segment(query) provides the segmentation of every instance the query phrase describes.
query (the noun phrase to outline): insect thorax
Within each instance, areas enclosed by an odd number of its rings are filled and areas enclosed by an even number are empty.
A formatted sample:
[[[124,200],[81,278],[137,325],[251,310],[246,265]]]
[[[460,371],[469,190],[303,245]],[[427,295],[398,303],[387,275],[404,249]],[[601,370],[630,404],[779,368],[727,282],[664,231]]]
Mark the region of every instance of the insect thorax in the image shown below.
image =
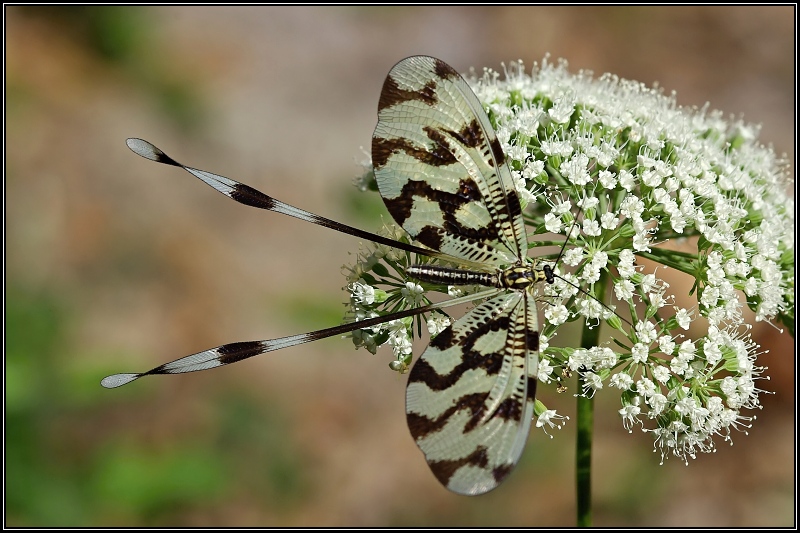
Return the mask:
[[[405,271],[409,276],[420,281],[445,285],[479,285],[498,288],[524,290],[538,282],[545,281],[552,283],[553,274],[548,264],[541,269],[537,269],[531,264],[519,263],[503,269],[499,269],[495,272],[491,273],[431,265],[412,265]]]

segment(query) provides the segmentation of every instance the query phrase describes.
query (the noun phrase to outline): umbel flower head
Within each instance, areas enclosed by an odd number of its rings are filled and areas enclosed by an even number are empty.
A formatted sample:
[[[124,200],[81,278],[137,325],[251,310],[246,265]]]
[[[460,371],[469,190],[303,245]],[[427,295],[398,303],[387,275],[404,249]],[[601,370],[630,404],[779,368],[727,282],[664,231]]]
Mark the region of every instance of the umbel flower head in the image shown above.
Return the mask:
[[[523,207],[531,247],[568,245],[554,269],[559,276],[553,285],[541,284],[544,321],[541,331],[539,381],[563,387],[560,377],[579,372],[584,386],[578,393],[589,397],[604,388],[620,393],[622,425],[630,431],[635,425],[652,434],[662,461],[673,454],[686,462],[698,452],[714,451],[714,436],[730,442],[732,429],[748,429],[753,416],[742,411],[760,408],[758,381],[765,369],[757,364],[759,346],[751,339],[743,311],[745,305],[755,313],[755,320],[783,324],[794,333],[794,205],[787,195],[789,172],[787,165],[757,141],[758,128],[737,120],[728,123],[718,111],[679,108],[674,96],[608,74],[596,79],[588,72],[569,73],[565,62],[545,62],[526,73],[521,61],[506,66],[504,76],[490,70],[467,79],[489,115],[508,160]],[[425,264],[429,259],[378,245],[369,245],[345,272],[351,297],[347,320],[367,318],[429,303],[428,294],[436,291],[459,297],[470,289],[419,284],[403,274],[410,264]],[[448,316],[439,312],[416,320],[408,319],[352,333],[354,344],[374,352],[384,343],[391,346],[395,359],[389,367],[404,373],[412,362],[411,343],[424,324],[433,336],[450,324]],[[604,322],[618,331],[614,341],[588,349],[575,346],[559,348],[550,345],[562,323],[578,320],[594,326]],[[682,308],[659,273],[668,267],[691,276],[694,305]],[[546,428],[563,419],[537,401],[537,426]],[[356,183],[363,190],[376,190],[370,169]],[[403,230],[388,226],[384,231],[389,237],[409,242]],[[636,262],[641,258],[664,265],[647,270]],[[539,260],[556,259],[558,252]],[[686,336],[692,322],[693,339]]]

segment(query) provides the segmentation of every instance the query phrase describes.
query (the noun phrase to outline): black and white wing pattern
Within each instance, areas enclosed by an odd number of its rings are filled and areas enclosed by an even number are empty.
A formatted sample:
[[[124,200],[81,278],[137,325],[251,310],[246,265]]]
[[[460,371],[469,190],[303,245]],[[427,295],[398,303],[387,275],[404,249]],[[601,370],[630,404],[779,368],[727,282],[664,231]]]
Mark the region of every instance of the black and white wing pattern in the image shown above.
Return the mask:
[[[372,150],[373,167],[379,191],[392,217],[414,238],[426,246],[462,260],[492,267],[517,263],[527,254],[527,244],[520,204],[504,154],[489,119],[479,101],[466,82],[452,67],[433,57],[415,56],[403,60],[393,67],[385,81],[379,102],[378,123],[373,135]]]
[[[407,422],[412,435],[425,455],[429,466],[439,481],[450,490],[460,494],[477,495],[494,489],[504,480],[519,460],[527,439],[534,410],[538,356],[537,310],[533,299],[518,290],[494,298],[476,307],[436,337],[411,370],[406,395]]]
[[[527,263],[527,242],[519,201],[505,157],[485,110],[463,78],[450,66],[435,58],[419,56],[402,60],[388,73],[379,102],[379,120],[372,143],[373,165],[378,187],[391,216],[414,238],[425,245],[457,259],[469,268],[495,272],[501,280],[505,269],[515,266],[528,274],[528,283],[498,282],[499,294],[477,306],[434,338],[410,372],[406,397],[407,422],[411,433],[437,479],[451,491],[474,496],[496,488],[521,458],[534,412],[538,353],[537,309],[531,290],[534,282],[540,280]]]
[[[500,143],[480,102],[460,75],[441,60],[417,55],[399,62],[389,73],[380,98],[378,123],[373,136],[373,165],[378,187],[392,218],[427,249],[361,230],[291,206],[238,181],[180,163],[149,142],[135,138],[127,139],[128,148],[148,160],[183,169],[227,197],[245,205],[285,215],[431,259],[458,264],[459,270],[432,262],[409,266],[404,273],[411,279],[443,285],[483,284],[482,292],[302,334],[268,340],[230,343],[184,357],[143,372],[114,374],[103,379],[101,385],[114,389],[144,376],[187,373],[221,367],[266,353],[474,301],[482,302],[434,338],[410,372],[406,395],[407,419],[410,431],[436,477],[449,489],[460,494],[475,495],[484,493],[500,485],[521,457],[534,412],[539,338],[533,287],[541,281],[553,282],[553,274],[546,265],[541,271],[527,259],[527,242],[519,200]]]

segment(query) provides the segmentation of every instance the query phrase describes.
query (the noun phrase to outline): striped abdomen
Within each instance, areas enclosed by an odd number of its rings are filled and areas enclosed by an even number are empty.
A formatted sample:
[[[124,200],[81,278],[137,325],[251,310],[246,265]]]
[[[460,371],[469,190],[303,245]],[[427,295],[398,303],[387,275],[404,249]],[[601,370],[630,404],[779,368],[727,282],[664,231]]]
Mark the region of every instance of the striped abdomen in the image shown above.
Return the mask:
[[[413,265],[405,271],[409,276],[420,281],[444,285],[478,285],[508,289],[522,290],[540,281],[546,281],[553,284],[553,275],[549,265],[545,265],[544,270],[535,270],[529,265],[522,265],[518,264],[503,270],[499,270],[495,273],[489,273],[460,269],[437,266],[423,265]]]
[[[413,265],[405,271],[409,276],[423,282],[433,283],[443,285],[478,285],[501,288],[498,275],[482,272],[437,266],[419,265]]]

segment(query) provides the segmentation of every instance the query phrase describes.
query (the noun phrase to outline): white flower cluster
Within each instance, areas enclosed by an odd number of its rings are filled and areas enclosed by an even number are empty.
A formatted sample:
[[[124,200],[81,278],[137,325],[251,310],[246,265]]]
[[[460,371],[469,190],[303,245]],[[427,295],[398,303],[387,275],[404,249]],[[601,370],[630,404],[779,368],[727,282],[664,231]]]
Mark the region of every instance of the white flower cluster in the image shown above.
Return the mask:
[[[695,457],[697,451],[713,451],[715,434],[729,441],[731,428],[746,429],[751,418],[741,415],[739,410],[759,408],[756,381],[764,369],[755,365],[759,347],[749,337],[742,313],[743,300],[755,313],[756,320],[778,321],[794,327],[794,204],[788,193],[788,168],[771,150],[756,143],[757,129],[738,120],[727,124],[718,112],[680,108],[672,96],[608,74],[596,79],[589,73],[569,74],[565,61],[554,64],[546,60],[528,75],[519,61],[506,67],[504,78],[489,69],[469,81],[488,112],[509,160],[531,233],[569,233],[570,248],[554,268],[573,267],[554,284],[543,288],[548,301],[542,338],[552,339],[558,326],[571,319],[604,320],[626,335],[627,349],[603,347],[541,350],[540,380],[547,382],[558,368],[580,373],[584,387],[580,394],[591,396],[606,383],[622,392],[621,418],[626,429],[649,420],[661,456]],[[638,256],[692,275],[698,299],[695,309],[676,308],[667,283],[635,263]],[[576,288],[592,295],[610,279],[613,297],[602,305]],[[692,341],[683,335],[700,317],[707,334]],[[677,252],[669,241],[696,243],[697,253]],[[630,310],[630,323],[609,311],[620,306]],[[641,302],[647,307],[644,313],[635,312]]]
[[[349,307],[344,318],[348,322],[364,320],[426,305],[430,303],[422,286],[404,276],[405,269],[412,264],[425,264],[429,259],[370,242],[360,253],[352,266],[344,266],[343,271],[348,282],[346,288],[350,296]],[[436,311],[413,317],[383,323],[373,327],[354,331],[348,334],[352,339],[356,348],[365,348],[375,355],[379,346],[387,345],[392,348],[394,359],[389,365],[391,369],[402,374],[407,372],[411,363],[415,322],[417,331],[421,331],[421,324],[425,324],[430,335],[435,336],[451,324],[449,317],[442,312]],[[395,240],[409,242],[403,230],[391,225],[383,228],[380,233]]]
[[[789,169],[770,150],[756,143],[757,129],[738,120],[727,124],[718,112],[679,108],[673,96],[607,74],[595,80],[590,73],[569,74],[566,63],[544,62],[528,75],[520,62],[506,66],[504,78],[492,70],[468,80],[489,114],[510,165],[530,235],[561,234],[552,240],[537,240],[536,245],[561,247],[566,235],[569,248],[541,259],[550,262],[557,276],[554,285],[542,284],[545,322],[540,333],[539,381],[565,387],[557,376],[578,373],[583,378],[581,394],[589,397],[605,387],[621,392],[623,426],[630,431],[636,424],[652,434],[663,459],[673,454],[683,460],[714,449],[714,435],[730,441],[731,429],[746,429],[753,418],[742,415],[740,410],[759,408],[757,381],[764,370],[755,363],[759,347],[750,339],[742,310],[746,304],[759,320],[794,324],[794,206],[787,194]],[[347,270],[350,305],[349,318],[358,320],[430,303],[420,286],[404,275],[405,266],[430,260],[376,245]],[[424,323],[433,336],[451,323],[442,312],[413,323],[412,319],[352,333],[355,344],[374,352],[382,343],[391,345],[395,357],[390,368],[405,373],[411,362],[411,340]],[[593,327],[604,321],[622,334],[615,346],[557,348],[549,345],[560,325],[579,319]],[[657,275],[664,266],[691,275],[698,303],[690,309],[677,306],[669,285]],[[561,417],[537,401],[537,427],[552,428]],[[370,169],[357,183],[362,190],[376,190]],[[641,258],[665,265],[650,272],[636,262]],[[465,294],[465,288],[433,288],[454,297]],[[695,246],[696,254],[675,250],[674,241]],[[393,239],[408,240],[398,227],[386,230]]]

